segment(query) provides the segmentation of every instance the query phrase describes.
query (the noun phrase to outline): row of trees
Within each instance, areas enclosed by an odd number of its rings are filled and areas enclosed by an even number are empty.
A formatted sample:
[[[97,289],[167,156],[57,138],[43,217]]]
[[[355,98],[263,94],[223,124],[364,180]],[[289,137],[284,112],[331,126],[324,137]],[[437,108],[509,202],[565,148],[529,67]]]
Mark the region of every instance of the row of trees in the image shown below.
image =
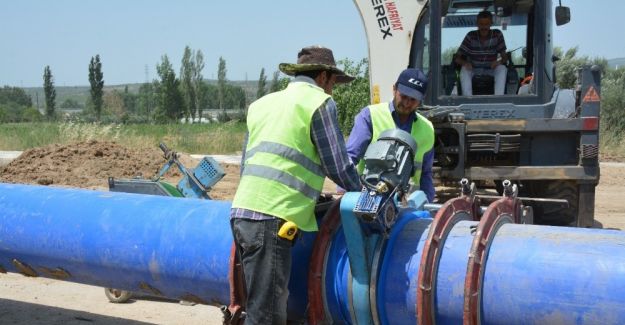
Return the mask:
[[[226,61],[220,56],[218,66],[218,79],[215,85],[204,80],[202,72],[205,66],[203,53],[199,50],[194,51],[187,45],[182,56],[180,71],[177,76],[167,55],[163,55],[156,66],[158,78],[139,87],[138,92],[130,92],[127,85],[123,91],[116,89],[105,91],[101,60],[99,54],[91,58],[88,69],[88,78],[90,86],[90,96],[84,105],[72,99],[67,99],[61,104],[61,108],[86,108],[79,117],[86,121],[123,122],[146,122],[169,123],[184,120],[188,122],[199,121],[203,118],[206,109],[219,109],[221,112],[217,118],[221,121],[244,118],[247,105],[253,95],[247,94],[244,88],[227,82],[227,74]],[[54,81],[50,66],[45,66],[43,75],[45,100],[44,117],[49,120],[58,119]],[[30,111],[27,115],[26,107],[32,108],[32,101],[4,109],[1,121],[36,121],[43,119]],[[287,84],[288,78],[279,79],[279,72],[275,72],[271,85],[267,87],[264,69],[262,69],[257,92],[257,97],[282,88]],[[238,112],[234,114],[227,114],[234,109]]]
[[[232,84],[227,80],[227,71],[226,60],[220,57],[218,62],[217,73],[218,78],[216,83],[208,83],[203,76],[203,70],[205,66],[203,53],[199,50],[194,51],[186,45],[182,58],[179,73],[176,73],[168,56],[164,54],[156,67],[158,78],[151,82],[147,82],[141,85],[137,93],[130,92],[127,86],[123,91],[113,90],[106,93],[103,98],[106,120],[128,122],[146,122],[169,123],[183,120],[187,122],[197,122],[205,118],[207,109],[219,109],[220,113],[217,117],[219,121],[227,121],[233,119],[244,119],[246,107],[252,99],[243,87]],[[265,84],[266,78],[262,68],[256,97],[266,94],[267,90],[274,91],[283,88],[288,81],[287,77],[280,80],[278,72],[274,73],[274,78],[268,90]],[[228,114],[233,110],[237,112],[233,114]],[[92,113],[87,111],[87,115]]]
[[[99,55],[94,56],[96,57],[92,57],[89,66],[89,76],[91,100],[90,102],[93,103],[93,109],[96,113],[97,120],[99,120],[102,107],[102,103],[104,82]],[[54,86],[54,78],[49,65],[44,68],[43,78],[44,82],[43,86],[45,102],[44,116],[49,120],[53,120],[57,118],[56,109],[56,90]],[[28,121],[32,120],[36,121],[41,119],[41,117],[35,114],[29,113],[29,114],[20,118],[20,114],[12,116],[11,121],[19,121],[23,119]],[[79,104],[76,102],[69,99],[62,104],[66,107]],[[28,107],[32,107],[32,100]]]
[[[33,105],[31,97],[21,88],[5,86],[0,89],[0,122],[40,121],[42,117],[41,114]]]
[[[136,93],[128,89],[104,91],[103,73],[99,55],[92,57],[89,66],[90,96],[82,117],[86,120],[102,120],[106,122],[176,122],[181,120],[196,121],[203,117],[206,109],[220,109],[219,120],[244,119],[246,109],[251,100],[282,89],[288,84],[289,78],[280,78],[279,72],[275,70],[270,83],[263,67],[260,72],[255,94],[227,81],[226,61],[220,57],[217,68],[218,79],[216,83],[207,83],[202,74],[205,65],[202,51],[192,51],[189,46],[185,47],[180,70],[177,76],[168,57],[164,54],[157,66],[158,79],[142,84]],[[601,121],[603,130],[609,130],[614,139],[620,139],[625,133],[625,68],[611,69],[605,59],[578,56],[576,47],[565,51],[557,47],[554,52],[561,59],[556,64],[559,87],[564,88],[574,88],[576,80],[576,68],[584,64],[595,64],[600,66],[602,71],[602,103]],[[356,77],[355,81],[346,85],[339,85],[335,88],[333,96],[338,104],[338,118],[344,132],[348,132],[352,127],[353,119],[360,109],[369,103],[368,61],[364,59],[356,62],[347,59],[339,60],[339,66],[348,73]],[[20,88],[6,87],[0,89],[0,122],[12,122],[40,120],[42,115],[33,107],[31,98]],[[46,98],[45,116],[51,120],[55,117],[55,101],[56,95],[52,73],[47,65],[44,70],[44,90]],[[61,107],[77,107],[79,103],[65,100]],[[229,115],[233,108],[237,113]]]

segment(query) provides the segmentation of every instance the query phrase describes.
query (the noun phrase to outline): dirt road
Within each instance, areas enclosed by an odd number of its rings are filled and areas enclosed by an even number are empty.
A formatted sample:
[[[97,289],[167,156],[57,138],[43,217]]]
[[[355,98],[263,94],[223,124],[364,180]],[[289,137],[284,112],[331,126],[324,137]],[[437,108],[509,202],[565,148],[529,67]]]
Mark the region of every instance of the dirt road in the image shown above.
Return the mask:
[[[176,301],[160,300],[147,297],[139,297],[126,304],[115,304],[109,303],[102,288],[76,284],[41,278],[26,278],[20,274],[0,274],[0,324],[34,325],[53,324],[197,324],[221,324],[221,312],[215,307],[200,305],[189,306],[180,304]],[[29,166],[29,179],[20,177],[20,166],[16,164],[11,167],[12,175],[0,173],[0,181],[8,181],[8,177],[14,177],[13,181],[71,186],[72,178],[66,174],[75,168],[70,164],[74,161],[80,166],[82,175],[76,182],[85,182],[85,173],[97,171],[104,167],[131,176],[133,171],[125,171],[125,164],[93,164],[85,163],[85,156],[71,158],[71,154],[104,157],[109,154],[117,160],[124,158],[133,161],[132,153],[116,148],[110,144],[105,144],[101,150],[82,149],[69,151],[59,148],[50,149],[48,153],[62,151],[67,166],[59,167],[46,160],[46,151],[38,151],[30,156],[31,161],[25,161]],[[602,163],[601,182],[597,189],[596,202],[596,219],[606,228],[625,229],[625,163]],[[227,176],[214,189],[213,196],[220,199],[230,199],[238,182],[238,167],[234,165],[226,165]],[[107,182],[100,180],[89,184],[89,188],[102,188]],[[51,168],[58,168],[58,175],[45,168],[46,163]],[[190,167],[195,165],[190,158],[184,158]],[[152,172],[156,167],[151,165],[145,172]],[[71,183],[65,185],[58,179]],[[150,157],[158,160],[158,155]],[[174,172],[172,179],[178,176]],[[94,147],[93,143],[88,147]]]

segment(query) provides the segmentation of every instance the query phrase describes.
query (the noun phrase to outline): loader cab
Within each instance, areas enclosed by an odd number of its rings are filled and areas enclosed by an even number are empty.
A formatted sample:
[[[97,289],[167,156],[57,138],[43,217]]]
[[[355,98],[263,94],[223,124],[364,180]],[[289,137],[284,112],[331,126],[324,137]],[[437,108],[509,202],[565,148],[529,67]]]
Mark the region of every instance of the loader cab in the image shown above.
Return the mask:
[[[553,54],[552,23],[553,16],[551,0],[444,0],[442,1],[429,1],[418,19],[412,43],[409,66],[420,68],[431,78],[425,104],[435,106],[457,106],[462,104],[493,103],[509,103],[516,105],[547,103],[554,93],[555,73]],[[474,80],[474,96],[464,96],[461,92],[459,73],[461,68],[454,62],[454,56],[467,33],[476,29],[477,14],[484,9],[493,13],[493,23],[491,29],[498,29],[503,33],[508,53],[508,64],[505,95],[492,96],[492,84],[476,85]],[[522,87],[523,79],[531,81],[531,86]]]

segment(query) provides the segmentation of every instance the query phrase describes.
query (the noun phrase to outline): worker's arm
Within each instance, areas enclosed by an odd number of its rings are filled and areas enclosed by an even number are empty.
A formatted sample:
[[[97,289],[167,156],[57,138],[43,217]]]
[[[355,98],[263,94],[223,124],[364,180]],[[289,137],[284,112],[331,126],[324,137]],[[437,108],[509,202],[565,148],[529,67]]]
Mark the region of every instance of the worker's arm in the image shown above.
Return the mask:
[[[432,149],[425,153],[423,159],[422,167],[422,171],[420,179],[420,190],[425,193],[429,202],[433,202],[435,195],[435,188],[433,182],[433,175],[432,170],[434,158],[434,149]]]
[[[502,65],[506,65],[508,61],[508,58],[507,53],[508,52],[504,51],[503,52],[502,51],[500,55],[501,57],[500,62]]]
[[[315,145],[320,158],[322,167],[327,177],[329,178],[339,186],[350,191],[359,191],[361,187],[360,181],[355,167],[348,156],[343,135],[340,130],[336,112],[336,105],[333,99],[330,98],[313,114],[311,126],[311,139]]]
[[[348,139],[346,147],[347,149],[347,153],[354,164],[357,164],[363,157],[371,141],[372,135],[372,127],[370,111],[368,107],[364,107],[355,117],[354,124]]]

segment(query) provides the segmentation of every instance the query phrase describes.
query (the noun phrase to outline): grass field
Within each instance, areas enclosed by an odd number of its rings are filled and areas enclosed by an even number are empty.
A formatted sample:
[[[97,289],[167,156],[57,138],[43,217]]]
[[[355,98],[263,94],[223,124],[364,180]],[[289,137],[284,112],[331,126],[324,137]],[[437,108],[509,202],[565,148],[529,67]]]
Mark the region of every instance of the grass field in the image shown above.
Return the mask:
[[[68,144],[74,142],[91,140],[114,141],[122,145],[133,148],[157,148],[159,143],[164,142],[168,147],[177,151],[191,153],[231,154],[241,152],[246,128],[243,123],[179,124],[154,125],[146,124],[122,125],[106,124],[108,125],[76,123],[13,123],[11,124],[0,124],[0,150],[18,151],[55,143],[60,144]]]
[[[63,144],[94,139],[113,141],[129,147],[157,147],[160,142],[164,142],[167,146],[177,151],[190,153],[205,154],[232,154],[239,153],[242,149],[242,145],[246,129],[243,123],[228,122],[223,124],[219,123],[203,124],[171,124],[161,125],[139,124],[124,125],[106,124],[62,123],[22,123],[0,124],[0,150],[17,151],[43,146],[54,143]],[[601,146],[600,150],[602,157],[619,160],[625,157],[625,142],[620,138],[606,133],[601,136]]]

